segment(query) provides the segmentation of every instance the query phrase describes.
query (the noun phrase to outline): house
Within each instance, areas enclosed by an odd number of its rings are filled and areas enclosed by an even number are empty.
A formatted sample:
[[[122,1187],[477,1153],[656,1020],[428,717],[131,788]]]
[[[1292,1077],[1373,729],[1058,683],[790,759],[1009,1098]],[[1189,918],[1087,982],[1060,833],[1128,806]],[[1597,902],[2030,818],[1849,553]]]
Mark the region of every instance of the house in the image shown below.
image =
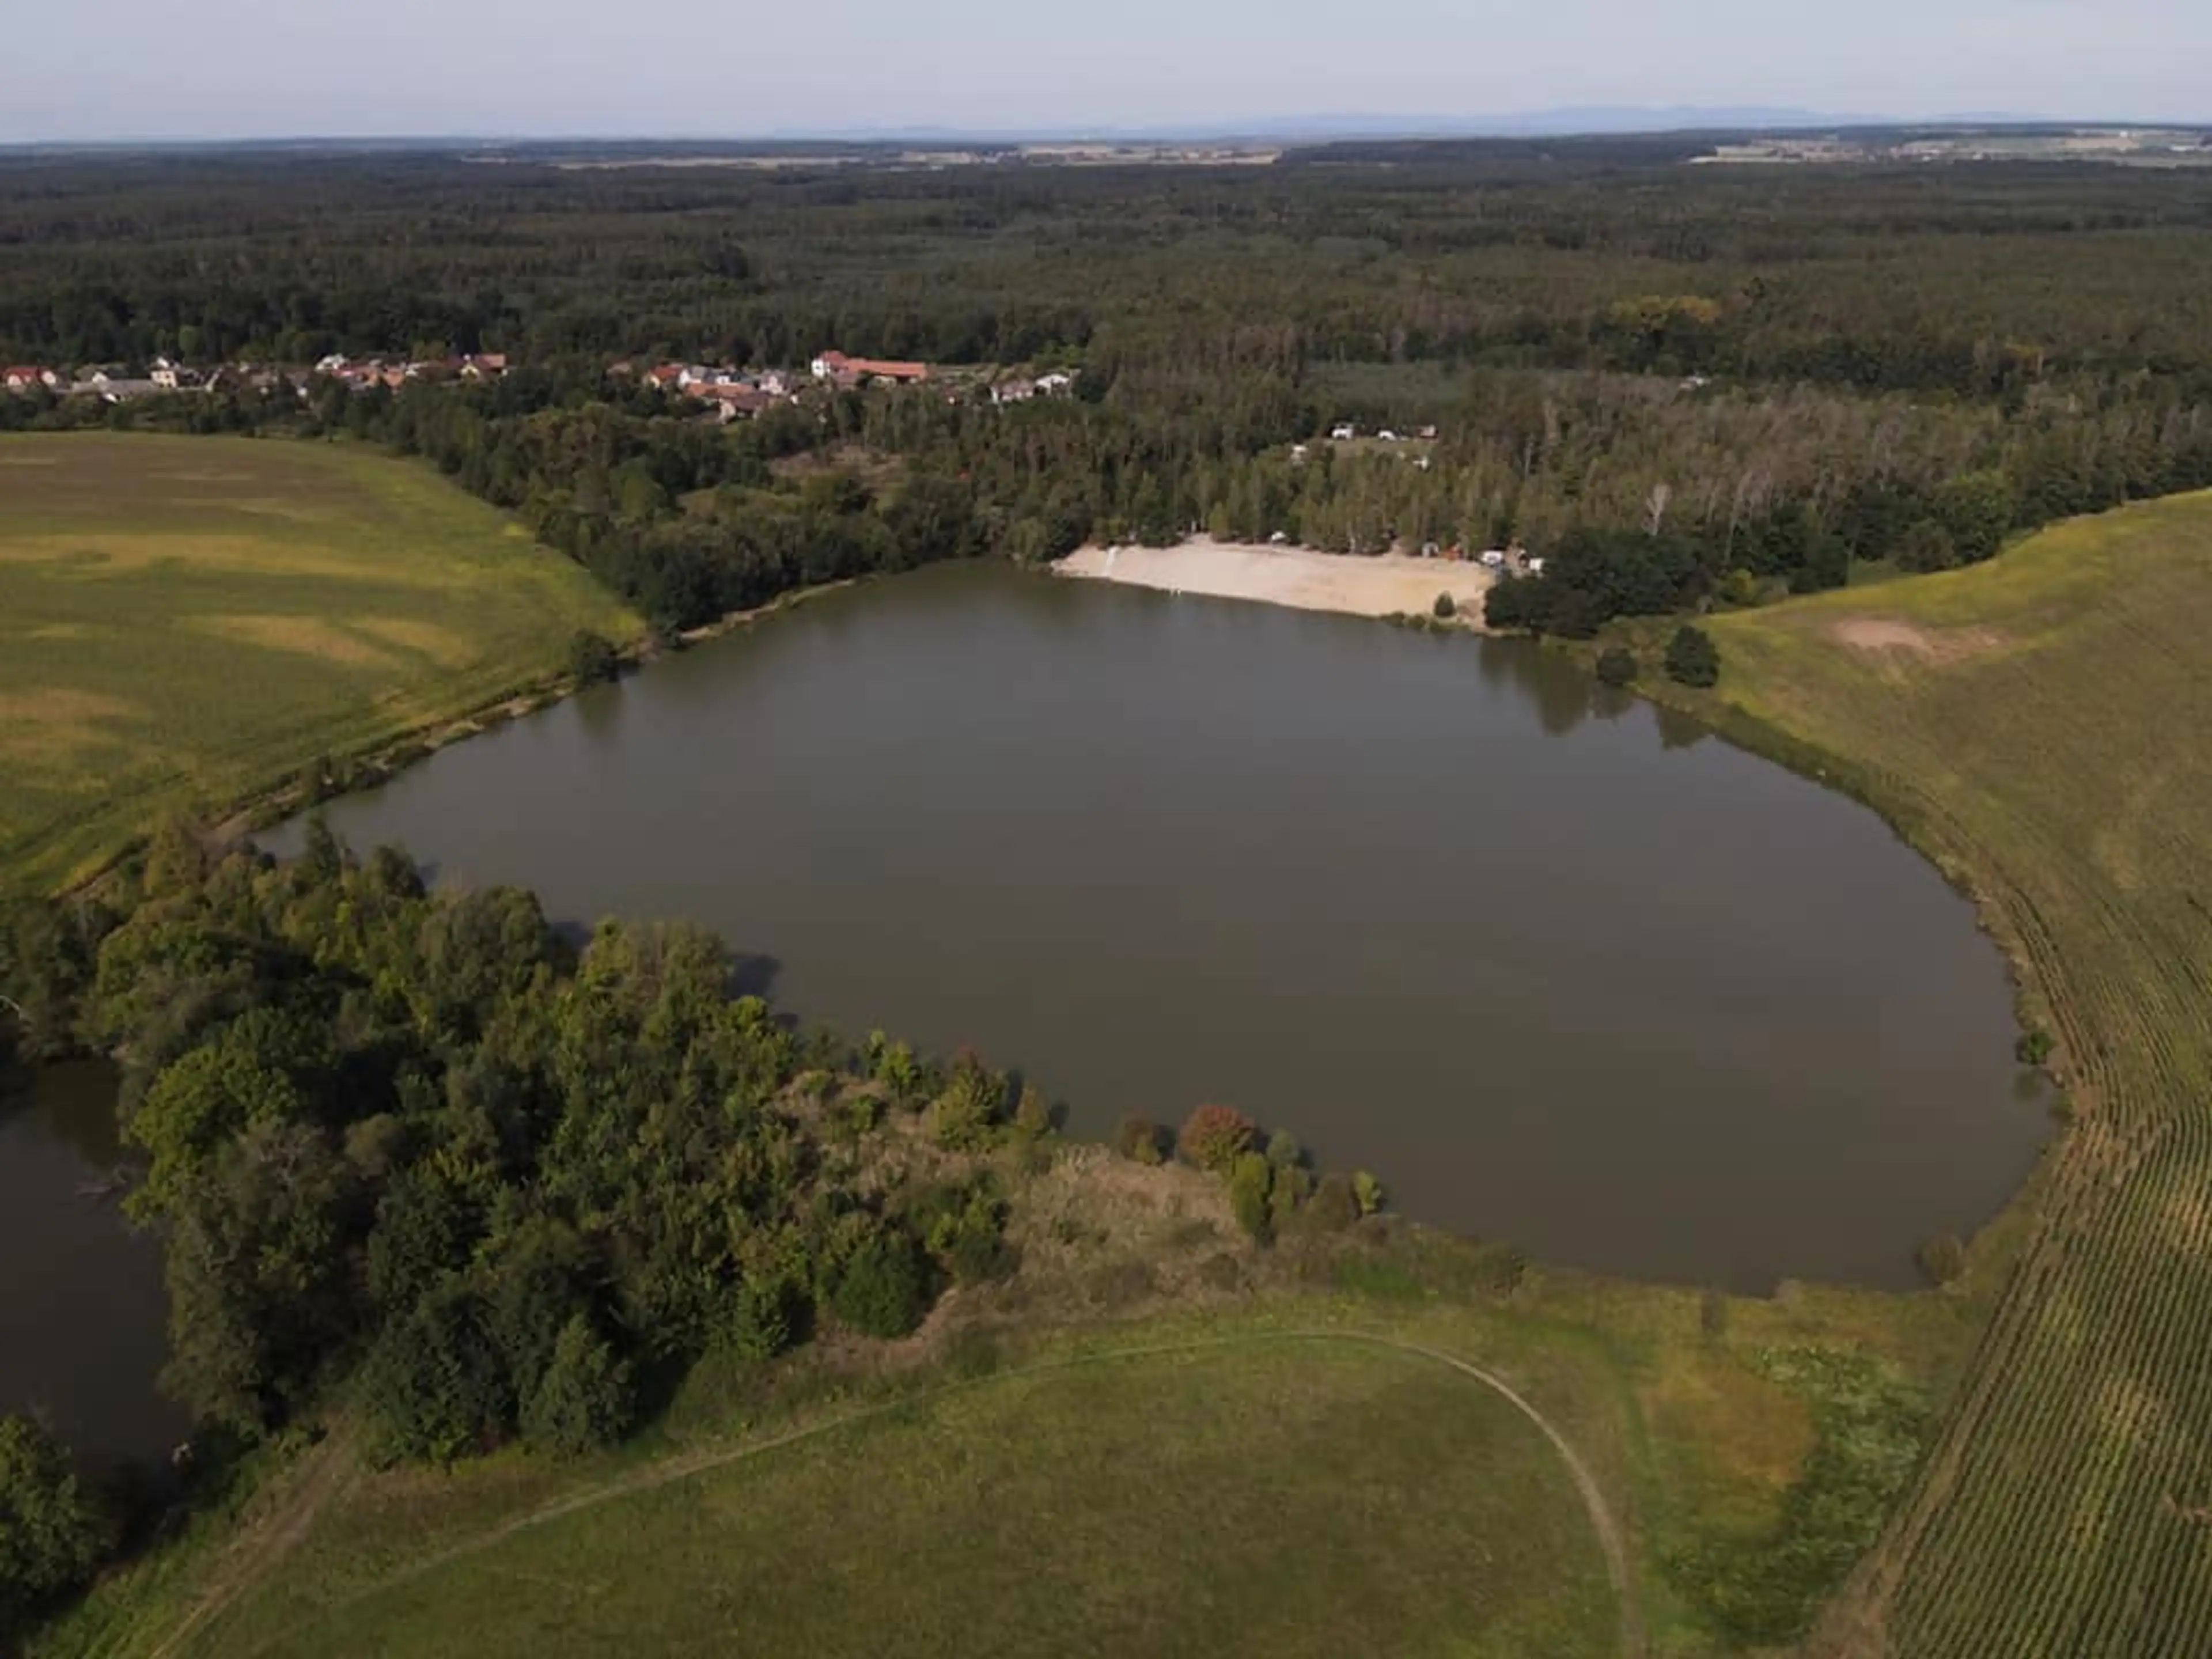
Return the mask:
[[[180,390],[184,371],[181,365],[165,356],[155,356],[149,368],[149,377],[155,385],[167,391]]]
[[[1388,443],[1396,443],[1401,441],[1399,434],[1393,429],[1384,428],[1379,432],[1377,435],[1380,441]]]
[[[475,380],[501,378],[508,370],[508,359],[504,353],[482,353],[465,356],[460,360],[458,370],[460,378]]]
[[[688,389],[690,397],[714,406],[724,424],[740,418],[753,418],[781,401],[774,393],[732,379],[709,385],[695,385]]]
[[[36,366],[14,366],[0,371],[0,384],[11,392],[27,392],[56,385],[59,378],[52,370]]]
[[[997,384],[991,388],[991,399],[994,404],[1002,405],[1030,401],[1038,394],[1038,382],[1028,380],[1015,380]]]
[[[793,389],[788,377],[781,370],[770,370],[758,376],[755,383],[758,389],[772,397],[780,398],[791,395]]]
[[[1507,563],[1507,556],[1503,550],[1492,549],[1484,550],[1480,556],[1480,562],[1486,568],[1495,569],[1503,568]]]
[[[1039,377],[1035,384],[1037,393],[1043,396],[1061,396],[1072,392],[1074,385],[1074,375],[1065,372],[1054,371]]]
[[[1427,424],[1420,427],[1418,433],[1419,437],[1425,441],[1433,441],[1437,439],[1438,432],[1437,427],[1432,424]]]
[[[1545,569],[1546,561],[1541,556],[1526,558],[1524,568],[1529,575],[1541,576]]]
[[[1352,423],[1340,423],[1332,428],[1330,435],[1333,441],[1352,441],[1357,437],[1357,428]]]
[[[815,358],[810,367],[817,380],[826,380],[842,387],[856,386],[868,380],[882,380],[901,384],[918,383],[927,380],[931,372],[926,363],[851,357],[833,349]]]

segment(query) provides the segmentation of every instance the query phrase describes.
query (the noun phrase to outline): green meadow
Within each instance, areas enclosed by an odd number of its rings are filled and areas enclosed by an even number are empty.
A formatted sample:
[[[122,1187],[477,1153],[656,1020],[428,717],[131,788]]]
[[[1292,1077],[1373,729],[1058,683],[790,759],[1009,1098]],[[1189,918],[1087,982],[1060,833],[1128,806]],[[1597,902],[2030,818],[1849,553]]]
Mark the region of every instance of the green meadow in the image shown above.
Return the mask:
[[[358,448],[266,440],[86,434],[0,437],[0,880],[52,889],[93,873],[156,822],[178,811],[208,818],[327,757],[343,757],[457,722],[554,678],[578,629],[629,639],[638,623],[570,562],[535,544],[522,529],[422,468]]]

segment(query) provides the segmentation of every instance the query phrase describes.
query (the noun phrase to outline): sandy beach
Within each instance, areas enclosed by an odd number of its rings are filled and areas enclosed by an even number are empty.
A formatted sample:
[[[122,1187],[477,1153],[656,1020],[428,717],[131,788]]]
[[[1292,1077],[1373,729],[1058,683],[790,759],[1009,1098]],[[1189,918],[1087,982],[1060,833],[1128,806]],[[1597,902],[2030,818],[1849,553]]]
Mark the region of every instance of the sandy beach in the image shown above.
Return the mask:
[[[1392,555],[1373,556],[1330,554],[1297,548],[1216,543],[1200,538],[1170,548],[1085,546],[1054,567],[1062,574],[1194,594],[1246,599],[1297,608],[1376,616],[1397,613],[1430,615],[1439,593],[1450,592],[1467,626],[1480,628],[1483,596],[1495,578],[1480,564]]]

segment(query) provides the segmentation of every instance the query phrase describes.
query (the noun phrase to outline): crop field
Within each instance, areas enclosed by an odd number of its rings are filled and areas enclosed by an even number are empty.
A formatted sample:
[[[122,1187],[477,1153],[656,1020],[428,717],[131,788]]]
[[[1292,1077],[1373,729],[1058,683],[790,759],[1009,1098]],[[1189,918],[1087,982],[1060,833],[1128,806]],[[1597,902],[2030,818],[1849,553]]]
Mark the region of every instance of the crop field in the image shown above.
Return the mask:
[[[868,1411],[829,1412],[809,1430],[771,1429],[721,1452],[591,1474],[549,1501],[520,1504],[513,1467],[385,1478],[332,1504],[281,1565],[166,1650],[181,1654],[576,1656],[615,1651],[749,1654],[1415,1654],[1613,1656],[1621,1651],[1621,1607],[1584,1503],[1553,1444],[1500,1395],[1431,1359],[1383,1346],[1263,1340],[1111,1356],[985,1377]]]
[[[1989,922],[2020,965],[2027,1022],[2051,1033],[2075,1118],[2027,1209],[2027,1237],[1990,1328],[1910,1498],[1826,1626],[1818,1651],[1952,1659],[2038,1654],[2143,1659],[2212,1653],[2212,498],[2200,495],[2060,525],[1980,568],[1836,593],[1716,621],[1725,699],[1769,730],[1826,756],[1829,774],[1878,803],[1979,898]]]
[[[90,872],[167,813],[216,811],[325,756],[343,757],[468,715],[558,672],[577,629],[630,638],[638,624],[579,568],[428,471],[356,448],[255,440],[91,434],[0,438],[0,879],[52,887]]]

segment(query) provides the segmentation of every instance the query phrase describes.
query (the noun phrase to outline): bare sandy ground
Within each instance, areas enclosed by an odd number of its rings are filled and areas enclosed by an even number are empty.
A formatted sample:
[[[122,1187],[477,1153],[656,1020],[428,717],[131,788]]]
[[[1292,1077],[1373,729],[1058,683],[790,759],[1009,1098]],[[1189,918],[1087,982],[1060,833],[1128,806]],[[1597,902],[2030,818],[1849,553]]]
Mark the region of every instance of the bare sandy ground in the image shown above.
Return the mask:
[[[1483,598],[1495,577],[1480,564],[1393,555],[1370,556],[1329,554],[1302,549],[1216,543],[1200,538],[1171,548],[1085,546],[1054,567],[1062,574],[1194,594],[1247,599],[1297,608],[1376,616],[1395,613],[1429,615],[1439,593],[1450,592],[1467,626],[1480,627]]]

